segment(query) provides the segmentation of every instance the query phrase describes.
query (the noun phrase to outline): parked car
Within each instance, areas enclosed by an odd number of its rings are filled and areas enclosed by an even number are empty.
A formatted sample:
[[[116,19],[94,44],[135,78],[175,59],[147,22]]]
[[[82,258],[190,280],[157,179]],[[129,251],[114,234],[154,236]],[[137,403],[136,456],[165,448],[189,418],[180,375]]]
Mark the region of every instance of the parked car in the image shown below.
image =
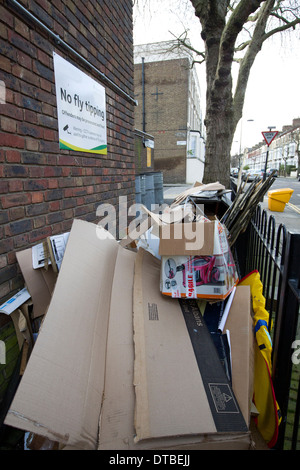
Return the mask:
[[[272,176],[274,177],[278,177],[278,170],[273,168],[269,168],[271,169],[267,169],[267,171],[266,175],[269,176],[272,174],[273,171],[273,175]]]
[[[260,171],[262,170],[249,169],[244,173],[243,178],[244,182],[246,180],[249,182],[251,182],[255,180],[256,179],[261,179],[263,175],[264,174]]]
[[[265,174],[265,168],[262,168],[260,171],[261,173],[262,178]]]
[[[231,176],[233,177],[237,177],[238,175],[239,169],[237,168],[231,168],[230,173]]]

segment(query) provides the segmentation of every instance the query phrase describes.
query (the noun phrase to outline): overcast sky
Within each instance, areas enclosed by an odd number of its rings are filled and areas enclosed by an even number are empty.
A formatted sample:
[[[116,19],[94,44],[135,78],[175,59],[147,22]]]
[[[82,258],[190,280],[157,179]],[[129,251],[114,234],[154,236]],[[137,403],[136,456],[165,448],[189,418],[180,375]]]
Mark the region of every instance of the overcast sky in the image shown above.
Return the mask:
[[[253,65],[247,89],[242,124],[242,133],[239,123],[233,146],[233,152],[238,152],[240,147],[240,136],[242,135],[241,148],[253,145],[263,140],[261,132],[268,130],[268,126],[275,126],[280,131],[283,125],[292,124],[292,119],[300,117],[300,40],[295,38],[275,36],[264,44]],[[142,2],[138,1],[134,8],[134,44],[142,44],[175,39],[172,33],[180,35],[188,26],[190,40],[196,49],[201,47],[199,20],[195,17],[191,3],[185,10],[183,14],[176,13],[177,0],[148,0],[149,5],[142,9]],[[202,88],[202,106],[205,107],[205,66],[197,67],[200,84]]]

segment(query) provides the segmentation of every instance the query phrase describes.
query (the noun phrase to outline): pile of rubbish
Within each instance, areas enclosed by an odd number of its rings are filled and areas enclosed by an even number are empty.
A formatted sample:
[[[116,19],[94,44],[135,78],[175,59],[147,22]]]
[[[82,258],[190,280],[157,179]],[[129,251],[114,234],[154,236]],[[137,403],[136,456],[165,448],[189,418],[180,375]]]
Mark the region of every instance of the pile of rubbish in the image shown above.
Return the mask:
[[[117,240],[100,225],[75,219],[70,233],[54,236],[35,246],[15,253],[25,281],[25,288],[0,307],[1,315],[13,315],[24,358],[20,384],[6,414],[5,424],[25,431],[27,447],[32,449],[133,450],[252,449],[256,444],[250,422],[255,419],[266,444],[274,441],[277,423],[273,415],[266,431],[262,423],[266,422],[264,405],[257,407],[260,395],[270,392],[270,383],[261,391],[256,388],[255,372],[256,356],[260,353],[253,332],[254,321],[252,276],[248,281],[239,279],[231,248],[239,233],[245,228],[254,204],[259,201],[267,185],[253,184],[231,204],[230,192],[217,182],[209,185],[197,184],[177,197],[164,211],[150,211],[141,205],[139,218],[125,238]]]

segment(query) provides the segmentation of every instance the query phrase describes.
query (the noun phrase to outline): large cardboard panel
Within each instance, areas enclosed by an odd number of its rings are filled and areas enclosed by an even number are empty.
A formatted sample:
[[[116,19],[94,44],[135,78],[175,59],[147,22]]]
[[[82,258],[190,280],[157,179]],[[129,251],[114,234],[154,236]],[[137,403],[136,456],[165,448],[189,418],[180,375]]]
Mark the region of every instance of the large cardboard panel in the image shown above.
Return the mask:
[[[114,279],[107,345],[107,355],[104,397],[101,415],[99,442],[99,450],[125,450],[166,449],[170,450],[211,449],[249,449],[250,439],[248,432],[217,432],[206,402],[201,406],[203,387],[193,355],[190,341],[187,337],[187,330],[181,311],[176,311],[180,317],[179,323],[182,329],[177,330],[176,325],[172,327],[173,319],[172,315],[178,308],[177,301],[162,296],[158,291],[160,262],[151,255],[140,249],[137,255],[119,250],[117,261],[118,268]],[[163,333],[151,340],[149,359],[157,364],[164,355],[167,359],[168,369],[172,369],[171,377],[161,363],[159,376],[154,375],[165,391],[162,396],[154,387],[152,396],[145,389],[145,382],[140,382],[140,378],[151,371],[138,352],[140,346],[145,353],[145,338],[141,338],[142,332],[136,322],[140,320],[135,318],[135,352],[133,342],[132,293],[134,261],[135,262],[134,303],[134,313],[140,315],[145,305],[146,321],[153,322],[170,326],[170,331],[165,339]],[[183,338],[193,362],[183,371],[184,366],[181,355],[188,355],[181,348],[182,344],[174,345],[177,337]],[[145,426],[148,434],[144,434],[142,439],[135,426],[138,422],[143,430]],[[122,291],[122,309],[114,293]],[[169,350],[168,340],[173,333],[172,344],[173,349]],[[156,430],[157,436],[149,437],[149,430]],[[196,418],[189,416],[196,405]],[[211,430],[210,434],[198,432],[202,429]],[[170,402],[166,410],[162,411],[166,400]],[[192,390],[195,380],[200,388]],[[194,401],[188,404],[184,400],[192,397]],[[181,396],[180,406],[175,406],[179,396]],[[179,379],[185,374],[185,384]],[[175,434],[181,430],[186,434]],[[142,421],[140,413],[141,406],[143,415]],[[124,268],[125,262],[127,267],[125,276]],[[149,415],[154,409],[154,417]],[[143,403],[138,402],[142,395]],[[151,301],[147,300],[148,291]],[[135,370],[134,376],[134,361],[136,357]]]
[[[99,433],[99,449],[103,450],[112,449],[129,449],[134,447],[134,404],[135,400],[133,382],[133,367],[134,359],[133,336],[133,293],[134,269],[136,253],[119,247],[115,274],[112,289],[107,345],[106,368],[105,386]]]
[[[238,401],[246,423],[250,424],[250,413],[253,394],[254,366],[254,344],[253,321],[251,314],[251,295],[249,286],[237,286],[234,298],[225,324],[224,331],[229,330],[230,334],[230,339],[232,363],[232,386]]]
[[[203,432],[210,433],[216,432],[216,428],[212,417],[208,403],[205,399],[205,391],[182,313],[178,302],[159,296],[159,287],[160,263],[152,259],[145,251],[140,258],[140,264],[137,268],[135,287],[136,292],[134,309],[135,373],[134,379],[136,395],[136,441],[156,437],[179,435],[194,434]]]
[[[98,239],[97,234],[98,226],[75,219],[71,232],[62,265],[49,308],[22,380],[6,418],[6,424],[42,435],[54,440],[84,449],[94,449],[96,446],[99,420],[104,384],[107,329],[109,315],[111,290],[118,247],[117,241],[110,239]]]
[[[247,427],[226,378],[209,333],[201,319],[199,310],[194,311],[192,301],[171,299],[158,294],[158,279],[160,268],[160,262],[146,251],[140,249],[136,261],[134,292],[134,328],[135,358],[134,379],[136,398],[135,418],[136,442],[151,439],[159,439],[177,435],[179,445],[181,439],[187,441],[198,434],[200,445],[201,440],[200,436],[205,434],[207,439],[213,441],[215,433],[247,433]]]
[[[68,448],[85,449],[100,449],[247,449],[251,443],[249,433],[242,428],[238,431],[218,432],[203,394],[204,386],[187,335],[187,328],[178,308],[177,300],[164,297],[159,293],[159,260],[141,250],[138,255],[123,248],[114,240],[106,236],[98,237],[100,228],[90,223],[75,220],[72,229],[49,309],[19,388],[6,418],[6,424],[42,435],[65,444]],[[156,377],[156,364],[159,372],[156,389],[155,380],[140,383],[135,379],[144,375]],[[145,319],[150,322],[151,334],[140,338],[145,329]],[[161,398],[171,402],[167,407],[172,416],[162,409]],[[167,330],[156,335],[156,330],[159,322]],[[170,371],[163,370],[160,359],[165,366],[169,360]],[[133,325],[133,309],[138,324]],[[141,422],[140,409],[146,419]],[[183,364],[182,357],[190,362]],[[191,413],[195,406],[196,417]],[[175,335],[177,339],[177,351],[175,345]],[[167,388],[161,392],[161,386]],[[165,318],[160,318],[165,311]]]

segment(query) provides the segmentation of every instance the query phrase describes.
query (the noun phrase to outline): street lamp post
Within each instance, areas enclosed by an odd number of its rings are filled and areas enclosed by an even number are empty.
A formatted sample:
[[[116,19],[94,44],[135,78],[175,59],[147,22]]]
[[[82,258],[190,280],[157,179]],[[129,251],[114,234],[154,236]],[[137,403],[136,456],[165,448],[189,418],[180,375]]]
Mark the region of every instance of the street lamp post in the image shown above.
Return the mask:
[[[244,162],[244,149],[242,146],[242,139],[243,135],[242,134],[243,126],[243,122],[241,119],[240,137],[240,143],[239,162],[239,171],[238,176],[237,187],[239,187],[241,183],[242,177],[242,169]],[[254,122],[254,119],[247,119],[246,123],[247,122]],[[243,150],[243,154],[242,156],[242,152]]]
[[[242,153],[242,140],[243,134],[242,136],[243,121],[241,121],[240,137],[240,156]],[[247,119],[246,123],[247,122],[254,122],[254,119]]]

